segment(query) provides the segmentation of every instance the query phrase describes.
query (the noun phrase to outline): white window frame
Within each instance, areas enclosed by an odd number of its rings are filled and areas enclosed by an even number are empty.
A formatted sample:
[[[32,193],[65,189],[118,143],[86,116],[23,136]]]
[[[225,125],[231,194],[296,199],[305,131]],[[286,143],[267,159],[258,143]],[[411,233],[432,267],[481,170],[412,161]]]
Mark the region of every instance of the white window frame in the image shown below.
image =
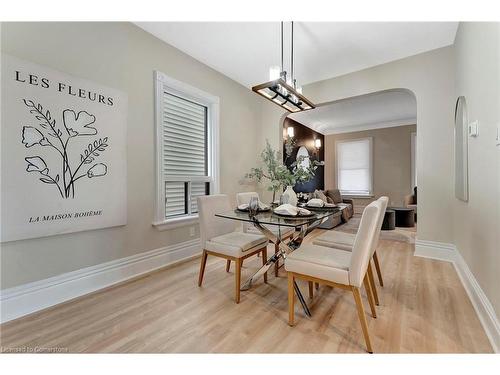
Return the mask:
[[[337,183],[337,187],[343,196],[347,197],[358,198],[370,198],[374,196],[373,193],[374,188],[373,169],[374,165],[373,156],[373,137],[362,137],[364,138],[348,139],[338,140],[335,142],[336,156],[336,163],[335,161]],[[357,194],[350,192],[344,192],[340,190],[339,181],[340,183],[339,152],[339,145],[343,143],[349,143],[359,141],[369,140],[369,169],[370,191],[365,194]]]
[[[165,182],[170,181],[178,181],[182,180],[191,182],[198,181],[210,182],[210,194],[218,194],[219,188],[219,97],[213,95],[185,83],[172,78],[161,72],[155,70],[154,74],[155,88],[155,130],[156,140],[155,144],[156,164],[156,186],[155,209],[155,216],[153,224],[158,230],[166,230],[178,227],[190,225],[198,223],[198,213],[169,219],[165,218]],[[163,140],[162,101],[164,91],[207,107],[207,113],[208,177],[178,176],[174,178],[166,178],[164,171],[163,158],[164,144]],[[187,207],[191,207],[190,200]]]

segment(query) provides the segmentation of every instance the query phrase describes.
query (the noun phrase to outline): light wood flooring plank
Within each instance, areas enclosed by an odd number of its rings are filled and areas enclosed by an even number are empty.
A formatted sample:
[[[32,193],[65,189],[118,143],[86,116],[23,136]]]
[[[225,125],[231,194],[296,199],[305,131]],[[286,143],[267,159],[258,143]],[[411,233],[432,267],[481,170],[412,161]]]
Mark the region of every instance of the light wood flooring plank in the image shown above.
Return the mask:
[[[270,272],[267,286],[260,279],[250,291],[242,292],[240,305],[234,304],[234,267],[227,273],[225,260],[209,256],[202,288],[197,287],[199,258],[68,302],[0,326],[0,341],[3,348],[29,346],[66,348],[70,352],[125,352],[174,353],[178,352],[269,353],[296,352],[312,353],[365,352],[365,345],[354,302],[350,292],[323,286],[315,292],[313,301],[307,299],[313,316],[309,320],[296,303],[295,327],[288,327],[287,283],[285,271],[281,268],[279,279]],[[414,246],[407,243],[383,240],[377,252],[381,265],[385,286],[381,288],[376,280],[381,305],[377,307],[378,319],[371,318],[364,290],[362,296],[374,353],[433,353],[492,352],[491,347],[465,291],[462,286],[452,264],[413,256]],[[260,258],[245,259],[242,271],[242,280],[246,280],[260,265]],[[307,283],[298,281],[303,293],[307,295]],[[318,229],[308,240],[321,233]]]

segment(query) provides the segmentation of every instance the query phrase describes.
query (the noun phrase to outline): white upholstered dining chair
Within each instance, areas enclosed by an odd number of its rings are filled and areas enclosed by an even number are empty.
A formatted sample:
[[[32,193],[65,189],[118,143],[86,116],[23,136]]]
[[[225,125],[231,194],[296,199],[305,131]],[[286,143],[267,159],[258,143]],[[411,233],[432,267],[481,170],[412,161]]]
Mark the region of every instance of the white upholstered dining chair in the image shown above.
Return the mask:
[[[324,233],[314,239],[312,244],[323,246],[339,249],[347,251],[352,251],[352,250],[356,236],[356,234],[346,233],[332,230]],[[377,222],[377,229],[373,246],[371,258],[374,261],[375,267],[380,285],[383,286],[383,280],[379,261],[376,250],[378,246],[380,234],[385,212],[389,201],[388,197],[382,195],[378,200],[381,204],[381,210]],[[367,271],[373,290],[374,297],[376,305],[379,305],[379,300],[377,291],[374,280],[373,273],[370,260]]]
[[[281,241],[291,237],[294,233],[295,229],[291,227],[278,226],[274,225],[267,226],[263,225],[268,229],[275,235],[280,237]],[[256,197],[260,202],[260,198],[257,192],[243,192],[241,193],[237,193],[236,197],[238,206],[242,204],[249,204],[251,197]],[[242,224],[244,233],[261,234],[261,232],[250,223],[246,222]],[[275,264],[275,275],[277,278],[279,270],[279,259]],[[275,243],[274,248],[276,254],[279,250],[279,245]],[[227,272],[230,266],[230,261],[227,261]]]
[[[352,252],[311,244],[304,245],[287,256],[284,264],[288,275],[289,326],[294,326],[294,283],[296,278],[308,281],[310,286],[313,282],[343,289],[350,290],[353,294],[357,309],[368,352],[373,353],[360,291],[361,285],[364,284],[373,317],[376,317],[375,307],[369,279],[366,274],[373,244],[375,238],[379,213],[381,209],[381,203],[376,201],[369,204],[365,209],[362,216],[359,229],[353,244]]]
[[[240,292],[241,270],[243,260],[255,254],[262,253],[262,258],[263,266],[267,261],[267,247],[268,241],[266,237],[261,235],[236,231],[236,223],[232,220],[221,218],[214,215],[218,213],[227,212],[232,210],[228,196],[220,194],[216,195],[202,196],[197,198],[200,229],[201,245],[203,250],[200,267],[198,286],[202,285],[205,268],[208,255],[216,256],[231,261],[235,261],[235,300],[238,304],[240,300]],[[264,282],[267,282],[267,274],[264,274]]]

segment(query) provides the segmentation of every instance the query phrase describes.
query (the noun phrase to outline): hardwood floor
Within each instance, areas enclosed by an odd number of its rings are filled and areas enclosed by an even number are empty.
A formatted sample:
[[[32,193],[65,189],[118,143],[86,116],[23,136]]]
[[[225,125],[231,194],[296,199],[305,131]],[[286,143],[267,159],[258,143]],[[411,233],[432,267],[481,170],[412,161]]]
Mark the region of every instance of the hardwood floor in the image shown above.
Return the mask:
[[[235,304],[233,299],[234,267],[226,274],[226,260],[209,256],[202,289],[197,286],[199,258],[63,304],[0,326],[0,338],[3,351],[16,347],[33,347],[58,348],[62,351],[77,352],[189,352],[193,353],[216,352],[237,353],[306,352],[310,353],[365,352],[365,345],[352,294],[342,290],[322,286],[308,302],[313,316],[309,319],[303,313],[298,303],[295,310],[295,327],[288,327],[287,282],[285,271],[281,269],[279,278],[274,278],[274,272],[269,273],[268,285],[259,280],[250,291],[242,292],[240,305]],[[393,241],[382,241],[377,251],[384,279],[384,288],[377,285],[380,303],[377,307],[377,319],[371,318],[364,290],[362,296],[374,352],[408,353],[429,352],[435,353],[492,352],[491,347],[471,304],[451,264],[413,256],[413,244]],[[255,257],[244,261],[242,281],[260,266],[260,258]],[[308,284],[298,282],[306,297]]]

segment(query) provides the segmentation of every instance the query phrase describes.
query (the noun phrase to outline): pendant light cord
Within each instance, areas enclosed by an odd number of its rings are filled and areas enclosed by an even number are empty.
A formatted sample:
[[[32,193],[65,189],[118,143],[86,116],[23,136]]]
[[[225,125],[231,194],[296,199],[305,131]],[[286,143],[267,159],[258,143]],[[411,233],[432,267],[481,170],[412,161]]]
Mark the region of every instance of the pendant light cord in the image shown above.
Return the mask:
[[[281,23],[281,74],[284,70],[284,62],[283,45],[283,20]]]
[[[295,82],[294,77],[294,23],[295,22],[291,21],[291,78],[292,85],[295,89],[294,80]]]

